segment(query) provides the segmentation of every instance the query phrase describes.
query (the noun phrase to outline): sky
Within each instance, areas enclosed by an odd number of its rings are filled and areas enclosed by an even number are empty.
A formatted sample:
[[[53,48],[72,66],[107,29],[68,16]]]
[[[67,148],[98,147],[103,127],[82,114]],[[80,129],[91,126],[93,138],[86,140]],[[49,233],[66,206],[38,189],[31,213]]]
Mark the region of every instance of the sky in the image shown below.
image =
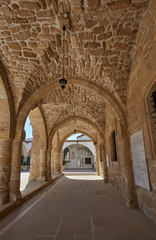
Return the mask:
[[[26,140],[28,138],[32,138],[33,137],[32,132],[32,126],[30,124],[30,120],[28,116],[27,118],[24,129],[25,129],[26,134],[26,138],[25,136]]]
[[[33,137],[32,132],[32,126],[30,124],[30,120],[28,116],[25,124],[25,129],[24,127],[26,134],[26,140],[28,138],[32,138]],[[81,135],[82,134],[79,133],[75,134],[68,138],[68,140],[76,140],[77,136]]]

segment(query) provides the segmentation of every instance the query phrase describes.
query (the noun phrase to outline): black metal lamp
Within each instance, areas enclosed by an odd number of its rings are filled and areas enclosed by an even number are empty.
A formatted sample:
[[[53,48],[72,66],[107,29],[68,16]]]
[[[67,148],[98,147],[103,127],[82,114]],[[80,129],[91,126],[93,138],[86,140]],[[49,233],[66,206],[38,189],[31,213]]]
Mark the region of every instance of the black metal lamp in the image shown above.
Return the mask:
[[[59,80],[60,86],[61,84],[61,89],[63,90],[64,89],[66,84],[67,84],[67,80],[63,78]]]
[[[61,86],[62,91],[64,89],[66,84],[67,84],[67,81],[64,77],[64,48],[65,34],[66,28],[64,25],[62,29],[63,31],[63,55],[62,62],[63,60],[62,71],[62,77],[59,81],[59,82]]]

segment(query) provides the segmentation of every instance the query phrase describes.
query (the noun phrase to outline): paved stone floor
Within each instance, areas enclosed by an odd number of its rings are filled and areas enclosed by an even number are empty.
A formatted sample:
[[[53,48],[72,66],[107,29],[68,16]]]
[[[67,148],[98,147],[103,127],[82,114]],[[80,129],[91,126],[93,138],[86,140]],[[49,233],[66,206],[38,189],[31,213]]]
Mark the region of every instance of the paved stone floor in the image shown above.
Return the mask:
[[[29,179],[30,172],[21,172],[21,178],[20,187],[20,191],[23,191],[28,183]]]
[[[102,179],[98,176],[91,175],[75,176],[70,175],[60,178],[56,183],[45,190],[37,196],[37,197],[26,204],[25,208],[22,206],[14,211],[8,216],[1,220],[0,240],[5,240],[67,240],[156,240],[156,225],[142,213],[138,210],[130,209],[126,208],[123,203],[123,199],[113,186],[104,183]]]

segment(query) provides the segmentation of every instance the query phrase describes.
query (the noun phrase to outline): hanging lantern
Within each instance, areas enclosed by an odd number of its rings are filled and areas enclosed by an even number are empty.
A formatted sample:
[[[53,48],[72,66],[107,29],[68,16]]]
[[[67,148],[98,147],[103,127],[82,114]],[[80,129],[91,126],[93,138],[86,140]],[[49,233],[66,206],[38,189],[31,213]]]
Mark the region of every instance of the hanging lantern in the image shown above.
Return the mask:
[[[62,63],[63,61],[62,70],[62,77],[59,81],[59,82],[61,86],[62,91],[64,89],[66,84],[67,84],[67,81],[64,77],[64,47],[65,33],[66,28],[64,25],[62,29],[63,31],[63,54]]]

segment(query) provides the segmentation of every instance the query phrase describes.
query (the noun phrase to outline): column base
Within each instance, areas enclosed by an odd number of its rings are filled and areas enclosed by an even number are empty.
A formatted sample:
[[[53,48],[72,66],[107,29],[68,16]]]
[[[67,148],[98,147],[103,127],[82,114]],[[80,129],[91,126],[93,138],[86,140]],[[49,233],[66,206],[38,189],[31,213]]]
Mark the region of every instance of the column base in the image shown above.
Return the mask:
[[[38,179],[38,181],[42,181],[42,182],[46,181],[46,177],[44,176],[39,176]]]
[[[106,183],[110,182],[108,180],[108,178],[104,178],[104,182]]]
[[[7,191],[1,191],[0,194],[0,204],[4,204],[8,202],[9,202],[9,190],[5,190]]]
[[[137,209],[138,207],[137,201],[134,197],[134,199],[132,198],[130,199],[126,199],[126,206],[129,208],[133,209]]]
[[[21,199],[21,192],[20,191],[18,192],[14,192],[10,193],[10,201],[15,201],[16,202]]]
[[[47,176],[47,181],[52,181],[52,177],[51,176]]]

